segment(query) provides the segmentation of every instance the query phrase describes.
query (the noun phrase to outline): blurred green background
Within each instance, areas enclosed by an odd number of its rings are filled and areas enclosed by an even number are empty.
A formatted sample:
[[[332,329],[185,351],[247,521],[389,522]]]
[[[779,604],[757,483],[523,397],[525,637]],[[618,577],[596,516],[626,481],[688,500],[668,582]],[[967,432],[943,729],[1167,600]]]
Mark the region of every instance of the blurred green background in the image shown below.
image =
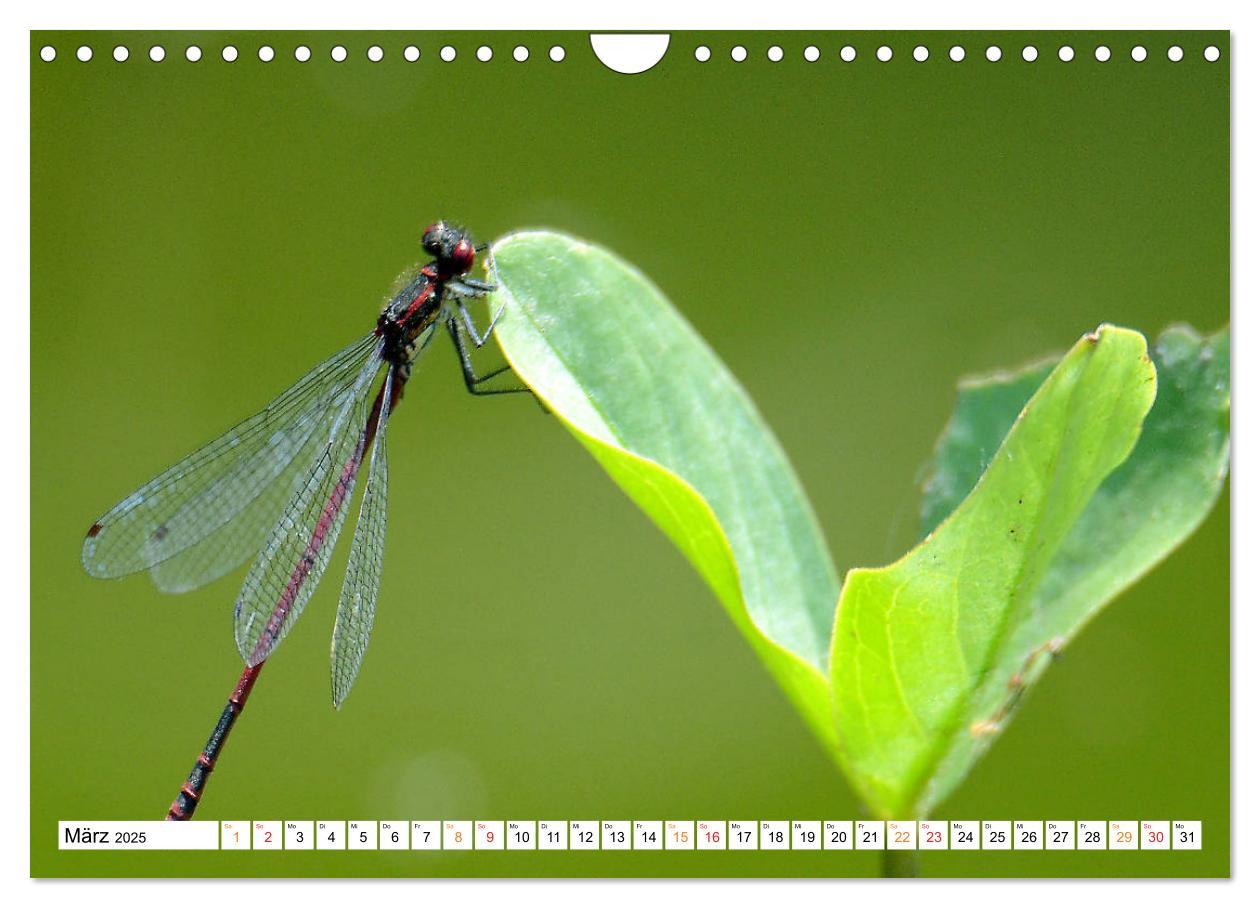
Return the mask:
[[[78,564],[82,534],[95,517],[155,472],[263,404],[315,362],[371,327],[393,276],[418,258],[419,229],[439,216],[462,220],[482,239],[538,225],[601,242],[650,274],[746,385],[802,475],[840,568],[888,563],[915,540],[917,475],[952,407],[955,379],[1059,350],[1104,319],[1153,334],[1173,320],[1212,330],[1229,317],[1229,36],[1223,33],[676,33],[665,61],[641,76],[616,75],[597,61],[583,33],[33,33],[31,37],[32,384],[31,809],[33,875],[435,875],[873,875],[875,853],[453,853],[447,852],[59,853],[56,820],[162,818],[240,671],[229,618],[242,571],[180,598],[161,594],[143,577],[96,582]],[[390,527],[378,624],[359,682],[340,713],[330,707],[327,651],[347,541],[303,619],[264,675],[211,782],[199,819],[856,818],[862,807],[691,569],[572,439],[526,398],[472,399],[445,344],[424,359],[392,428]],[[1027,699],[1020,716],[939,814],[958,819],[1203,819],[1202,852],[925,853],[924,875],[1221,875],[1229,873],[1229,511],[1225,500],[1181,550],[1104,612]]]

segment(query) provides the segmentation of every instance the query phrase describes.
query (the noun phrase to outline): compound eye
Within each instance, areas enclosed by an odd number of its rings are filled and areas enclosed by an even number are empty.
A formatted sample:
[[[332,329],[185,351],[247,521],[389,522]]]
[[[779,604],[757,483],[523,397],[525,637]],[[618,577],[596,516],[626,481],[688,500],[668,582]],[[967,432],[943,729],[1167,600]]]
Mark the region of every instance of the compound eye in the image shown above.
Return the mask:
[[[475,255],[475,249],[472,243],[466,237],[457,242],[451,254],[451,262],[460,273],[466,272],[472,268]]]

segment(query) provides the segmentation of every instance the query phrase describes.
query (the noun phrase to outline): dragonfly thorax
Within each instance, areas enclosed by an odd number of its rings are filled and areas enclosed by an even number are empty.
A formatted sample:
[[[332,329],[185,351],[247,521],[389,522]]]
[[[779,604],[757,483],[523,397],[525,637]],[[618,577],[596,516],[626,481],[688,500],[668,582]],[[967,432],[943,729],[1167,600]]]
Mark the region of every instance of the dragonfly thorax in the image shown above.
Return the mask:
[[[408,363],[414,358],[416,342],[438,321],[442,308],[442,285],[435,279],[432,264],[425,266],[404,288],[391,299],[379,317],[376,332],[384,341],[382,356],[385,360],[400,365]]]

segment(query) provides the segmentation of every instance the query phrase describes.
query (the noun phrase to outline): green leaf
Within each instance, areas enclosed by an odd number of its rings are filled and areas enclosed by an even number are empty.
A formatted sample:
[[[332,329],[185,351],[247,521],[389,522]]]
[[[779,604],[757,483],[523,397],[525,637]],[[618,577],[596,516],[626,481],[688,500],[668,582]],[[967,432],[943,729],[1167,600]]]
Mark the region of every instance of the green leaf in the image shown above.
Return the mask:
[[[926,540],[893,565],[880,569],[855,569],[848,574],[838,607],[831,669],[837,727],[846,769],[870,807],[881,815],[924,816],[945,787],[938,775],[959,735],[995,713],[1000,705],[981,698],[995,678],[1010,679],[1007,640],[1032,611],[1034,596],[1062,544],[1105,477],[1129,456],[1155,394],[1155,375],[1142,335],[1106,325],[1077,343],[1034,394],[972,492]],[[1021,664],[1033,653],[1019,653]]]
[[[1132,455],[1106,479],[1062,544],[1036,592],[1031,610],[1011,631],[1001,659],[976,698],[975,721],[982,723],[1012,697],[1008,681],[1018,672],[1025,691],[1050,663],[1036,658],[1024,669],[1029,654],[1045,641],[1056,640],[1059,648],[1077,634],[1107,603],[1160,562],[1201,524],[1217,499],[1229,467],[1229,337],[1226,329],[1204,339],[1184,325],[1165,330],[1154,345],[1153,356],[1158,378],[1158,393]],[[1048,370],[1042,364],[1017,375],[963,383],[956,412],[938,447],[934,473],[925,487],[924,523],[955,506],[942,490],[957,489],[972,473],[967,469],[1000,443],[1002,415],[1010,425],[1025,400]],[[950,792],[992,742],[1004,722],[981,726],[979,735],[960,728],[922,798],[931,805]],[[994,406],[986,419],[970,419],[979,398]]]
[[[838,579],[810,506],[780,446],[740,384],[648,278],[607,251],[562,235],[540,231],[510,235],[493,246],[494,272],[501,288],[490,305],[504,309],[495,333],[513,369],[695,566],[746,638],[822,740],[835,749],[826,664]]]
[[[937,448],[922,507],[923,526],[936,528],[914,550],[889,568],[850,571],[835,611],[837,579],[813,515],[784,454],[743,390],[709,348],[644,276],[606,251],[558,234],[531,232],[505,237],[492,250],[503,315],[496,334],[513,369],[695,566],[746,638],[870,805],[881,816],[924,816],[958,783],[1008,720],[1018,700],[1050,658],[1098,609],[1175,547],[1203,518],[1220,489],[1228,461],[1228,340],[1224,333],[1204,341],[1185,328],[1168,332],[1156,347],[1162,393],[1145,425],[1156,390],[1156,372],[1141,334],[1105,325],[1083,339],[1059,362],[963,385],[956,413]]]
[[[920,511],[920,538],[925,537],[951,513],[974,487],[1029,399],[1057,364],[1058,358],[1032,363],[1014,374],[1004,372],[981,378],[963,379],[959,384],[959,393],[954,412],[935,448],[923,489]]]

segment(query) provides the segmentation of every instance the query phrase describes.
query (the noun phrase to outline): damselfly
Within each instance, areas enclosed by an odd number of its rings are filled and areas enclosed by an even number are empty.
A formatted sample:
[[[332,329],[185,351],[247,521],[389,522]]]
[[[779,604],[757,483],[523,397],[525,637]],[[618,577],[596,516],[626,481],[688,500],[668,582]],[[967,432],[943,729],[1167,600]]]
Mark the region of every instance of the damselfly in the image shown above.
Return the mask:
[[[458,227],[439,221],[425,229],[421,246],[434,259],[411,274],[381,312],[375,330],[324,360],[259,412],[150,480],[102,516],[89,528],[82,552],[83,565],[93,577],[116,578],[146,569],[159,589],[174,592],[195,589],[254,558],[235,604],[235,641],[246,666],[214,730],[167,814],[170,820],[190,819],[228,736],[264,664],[298,618],[326,568],[347,511],[362,464],[368,458],[367,476],[334,625],[331,649],[332,700],[339,707],[358,675],[372,629],[382,567],[387,485],[386,428],[417,358],[439,330],[447,330],[457,350],[468,390],[475,394],[502,394],[529,389],[491,384],[509,365],[478,376],[469,349],[485,345],[501,309],[481,332],[465,303],[495,290],[494,284],[468,277],[480,248]]]

